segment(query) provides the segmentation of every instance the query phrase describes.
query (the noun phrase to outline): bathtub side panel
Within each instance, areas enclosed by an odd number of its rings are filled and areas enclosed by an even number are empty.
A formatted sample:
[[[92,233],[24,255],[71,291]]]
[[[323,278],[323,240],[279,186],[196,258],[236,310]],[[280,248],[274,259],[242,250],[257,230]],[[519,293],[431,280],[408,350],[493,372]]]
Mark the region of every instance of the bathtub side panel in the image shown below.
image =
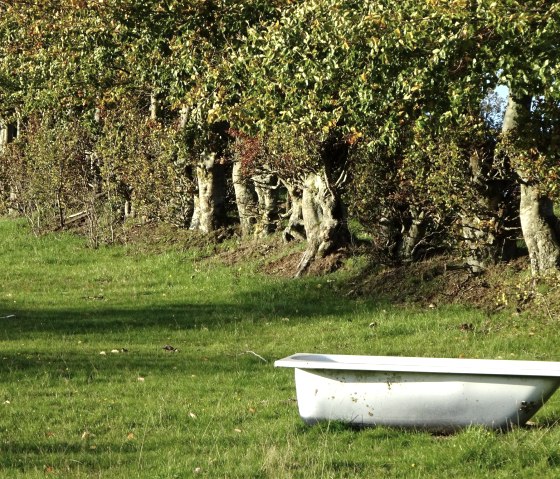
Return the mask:
[[[305,422],[312,423],[322,420],[338,420],[359,425],[382,425],[447,430],[463,427],[474,424],[495,428],[505,428],[512,424],[524,424],[542,405],[558,387],[558,378],[503,377],[449,374],[348,371],[308,370],[296,369],[296,384],[299,412]]]

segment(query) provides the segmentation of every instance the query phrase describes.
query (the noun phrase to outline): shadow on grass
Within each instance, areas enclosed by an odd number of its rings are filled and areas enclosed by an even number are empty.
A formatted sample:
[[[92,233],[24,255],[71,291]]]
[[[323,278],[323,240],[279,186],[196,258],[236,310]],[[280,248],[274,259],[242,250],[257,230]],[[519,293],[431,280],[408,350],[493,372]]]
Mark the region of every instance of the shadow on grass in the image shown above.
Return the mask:
[[[180,350],[176,353],[163,351],[161,344],[154,344],[152,348],[144,346],[136,348],[133,343],[127,353],[113,353],[109,351],[102,355],[94,348],[85,348],[81,351],[33,352],[29,351],[2,353],[0,359],[0,383],[10,383],[21,378],[28,380],[27,374],[31,373],[37,379],[48,384],[52,383],[58,385],[57,381],[74,380],[83,385],[127,380],[136,383],[138,377],[148,377],[152,375],[159,380],[165,377],[178,377],[182,380],[193,373],[200,378],[211,378],[216,375],[255,374],[261,371],[271,371],[273,362],[265,362],[251,355],[220,353],[211,356],[198,348]]]
[[[93,308],[82,307],[57,309],[52,307],[46,309],[24,308],[14,308],[10,310],[9,318],[1,320],[0,329],[4,331],[4,339],[16,339],[18,335],[28,335],[32,333],[59,333],[63,335],[98,333],[114,333],[134,329],[143,330],[152,328],[193,329],[199,327],[219,327],[232,321],[223,313],[231,308],[226,305],[200,305],[184,303],[148,306],[130,307],[120,307],[97,305]]]
[[[341,320],[355,311],[355,301],[342,297],[329,285],[318,288],[316,283],[294,281],[264,286],[258,290],[233,292],[228,295],[226,301],[199,300],[179,302],[155,298],[150,301],[145,299],[118,304],[110,300],[95,300],[85,299],[77,300],[74,306],[68,308],[67,303],[59,308],[55,305],[22,306],[5,301],[0,301],[0,330],[5,340],[12,340],[38,333],[55,333],[63,335],[98,333],[113,333],[132,330],[163,329],[171,330],[205,328],[212,330],[223,328],[245,321],[257,324],[287,318],[292,323],[318,317],[331,317]],[[365,306],[373,312],[378,307],[372,302]]]

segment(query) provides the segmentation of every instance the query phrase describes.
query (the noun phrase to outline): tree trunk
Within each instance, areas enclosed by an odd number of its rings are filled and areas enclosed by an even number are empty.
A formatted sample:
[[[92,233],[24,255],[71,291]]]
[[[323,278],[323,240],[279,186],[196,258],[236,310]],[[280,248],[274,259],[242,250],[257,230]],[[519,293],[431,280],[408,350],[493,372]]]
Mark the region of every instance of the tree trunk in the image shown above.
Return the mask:
[[[199,196],[198,191],[193,197],[193,211],[190,224],[189,229],[194,230],[199,230],[200,228],[200,213],[199,200]]]
[[[195,204],[195,214],[198,206],[198,222],[191,221],[191,229],[197,229],[206,234],[215,231],[225,223],[225,194],[226,186],[224,168],[216,160],[216,153],[209,153],[205,152],[202,156],[202,160],[197,165],[196,170],[198,185],[198,205]]]
[[[283,239],[287,242],[295,240],[300,240],[302,241],[306,239],[304,223],[303,222],[302,189],[293,182],[289,182],[284,180],[283,183],[286,188],[288,196],[288,206],[286,216],[288,216],[288,222],[283,232]]]
[[[0,118],[0,154],[4,151],[8,143],[8,128]]]
[[[233,171],[232,175],[235,194],[241,229],[242,237],[248,237],[252,235],[257,221],[257,204],[254,190],[248,177],[243,174],[241,162],[235,161],[233,165]]]
[[[530,179],[526,171],[518,168],[517,173],[520,180],[520,218],[523,235],[529,254],[532,275],[538,275],[553,271],[557,271],[560,267],[560,229],[558,221],[553,212],[552,201],[539,191],[539,185]],[[502,132],[505,137],[510,136],[514,139],[522,133],[524,122],[530,121],[531,96],[517,98],[510,96],[503,123]]]
[[[398,246],[398,258],[407,262],[413,261],[419,244],[423,240],[426,233],[426,221],[424,211],[418,209],[418,208],[412,206],[408,208],[409,212],[409,216],[403,225],[400,244]]]
[[[6,149],[7,145],[11,142],[18,136],[19,128],[18,129],[19,121],[15,124],[5,123],[0,117],[0,155]],[[9,198],[8,213],[9,216],[17,216],[18,212],[16,208],[12,207],[17,203],[17,196],[15,188],[10,184]]]
[[[461,218],[463,239],[466,250],[466,263],[472,273],[481,273],[486,270],[489,266],[496,264],[499,260],[498,253],[497,239],[494,233],[493,228],[494,223],[490,223],[478,216],[469,216],[463,215]]]
[[[337,191],[330,187],[325,171],[318,173],[308,174],[303,184],[302,207],[303,219],[308,245],[298,266],[296,276],[302,275],[317,256],[322,257],[349,240],[349,232],[347,228],[345,210]]]
[[[520,217],[523,234],[529,253],[532,275],[542,274],[560,269],[560,230],[558,220],[553,212],[553,203],[549,198],[541,195],[537,186],[529,184],[521,184]]]
[[[263,173],[255,175],[249,178],[243,174],[241,163],[236,161],[233,166],[233,182],[242,233],[243,238],[253,235],[257,237],[265,237],[272,233],[276,229],[277,212],[276,197],[275,193],[277,185],[276,178],[272,173]]]
[[[150,96],[149,119],[153,121],[157,121],[159,117],[159,101],[157,96],[156,93],[152,93]]]
[[[0,117],[0,153],[2,153],[9,143],[10,143],[18,137],[19,129],[19,119],[17,123],[5,123]]]
[[[277,209],[276,194],[277,180],[274,174],[268,173],[263,173],[253,177],[253,180],[258,200],[258,218],[255,232],[256,236],[265,237],[276,231],[277,219]]]
[[[473,182],[478,195],[478,199],[470,212],[461,216],[463,237],[467,253],[466,261],[472,272],[477,273],[482,272],[490,266],[502,261],[507,261],[515,257],[517,250],[515,232],[519,230],[518,211],[513,204],[513,199],[504,193],[511,189],[513,185],[509,182],[489,181],[484,178]]]
[[[390,258],[397,261],[410,262],[414,260],[420,245],[425,242],[427,223],[424,211],[413,205],[402,206],[396,210],[392,210],[388,208],[384,208],[384,213],[379,220],[377,231],[377,244],[384,252]]]
[[[133,209],[131,200],[127,199],[125,199],[124,206],[124,217],[125,219],[132,218],[135,216],[134,210]]]
[[[229,138],[228,134],[229,126],[228,122],[216,122],[209,127],[206,143],[206,148],[202,153],[196,166],[196,173],[198,189],[198,205],[195,201],[195,209],[193,221],[191,221],[191,229],[197,229],[205,234],[213,232],[225,225],[226,215],[226,174],[223,160]],[[186,117],[188,111],[184,110],[181,115]]]

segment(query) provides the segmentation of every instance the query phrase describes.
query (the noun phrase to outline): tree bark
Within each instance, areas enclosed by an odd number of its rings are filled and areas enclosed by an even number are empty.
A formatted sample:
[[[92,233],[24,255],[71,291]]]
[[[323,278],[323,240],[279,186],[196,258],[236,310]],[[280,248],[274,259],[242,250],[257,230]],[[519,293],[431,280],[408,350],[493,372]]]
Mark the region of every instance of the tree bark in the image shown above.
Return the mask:
[[[308,245],[298,266],[296,276],[299,276],[305,272],[315,257],[323,257],[349,240],[349,232],[347,228],[345,209],[342,203],[340,196],[336,190],[330,187],[325,170],[320,172],[308,174],[303,184],[302,207],[303,219]]]
[[[198,191],[193,197],[193,211],[190,223],[189,229],[194,230],[199,230],[200,228],[200,215],[199,198]]]
[[[427,223],[425,213],[419,207],[412,205],[407,205],[406,207],[402,206],[397,211],[386,208],[383,215],[379,220],[378,229],[378,246],[392,259],[397,261],[410,262],[414,260],[420,245],[425,238],[426,234]]]
[[[549,197],[541,195],[537,186],[529,184],[521,184],[520,216],[523,235],[528,249],[532,274],[537,275],[543,274],[560,269],[560,226],[557,218],[553,212],[553,204]]]
[[[306,238],[305,229],[303,221],[302,190],[296,183],[284,180],[282,182],[286,188],[288,196],[288,206],[286,215],[288,216],[288,221],[286,226],[283,231],[283,239],[287,242],[295,240],[304,241]]]
[[[400,244],[398,246],[398,253],[399,259],[408,262],[413,261],[418,246],[423,239],[426,233],[426,220],[424,211],[412,206],[408,208],[409,212],[409,216],[403,225]]]
[[[195,172],[197,188],[193,198],[192,216],[189,229],[198,230],[205,234],[213,232],[225,225],[226,213],[226,174],[223,159],[228,140],[229,123],[225,122],[216,122],[210,126],[207,135],[205,149],[201,154],[195,166]],[[180,128],[186,128],[189,112],[188,108],[182,108],[180,118]]]
[[[18,137],[19,129],[18,127],[19,123],[19,119],[17,123],[5,123],[0,117],[0,154],[6,147],[10,143]]]
[[[241,161],[234,161],[232,176],[237,208],[240,222],[242,237],[248,237],[253,234],[257,220],[257,203],[254,190],[252,186],[250,178],[243,174]]]
[[[196,171],[198,187],[198,206],[195,202],[195,214],[191,223],[191,229],[197,229],[206,234],[210,233],[216,230],[225,223],[225,192],[226,188],[225,175],[223,166],[216,161],[216,153],[203,152],[201,160],[196,167]],[[195,218],[197,212],[197,218]]]
[[[159,101],[156,93],[153,92],[150,96],[149,118],[153,121],[157,121],[159,117]]]
[[[527,172],[518,168],[517,172],[520,182],[520,218],[523,235],[529,254],[531,271],[534,276],[556,271],[560,268],[560,229],[558,220],[554,214],[552,201],[540,192],[538,184],[529,178]],[[503,123],[502,132],[505,137],[509,137],[513,140],[523,133],[523,128],[530,119],[531,96],[518,97],[510,96]]]
[[[488,267],[496,264],[501,261],[507,261],[515,257],[517,250],[515,233],[519,230],[518,212],[513,200],[507,192],[513,188],[513,184],[508,181],[488,181],[485,174],[478,178],[473,178],[473,187],[478,194],[478,198],[470,211],[461,216],[463,237],[464,244],[467,250],[466,257],[467,264],[473,273],[479,273],[485,271]]]
[[[19,130],[18,126],[19,122],[15,124],[5,123],[0,117],[0,154],[5,150],[8,144],[14,140],[18,136]],[[11,184],[10,186],[9,196],[8,213],[9,216],[17,216],[18,212],[16,208],[12,207],[17,203],[17,196],[15,188]]]
[[[8,129],[4,122],[0,119],[0,154],[4,151],[8,143]]]
[[[265,237],[271,234],[276,230],[277,220],[277,209],[276,194],[277,180],[274,174],[268,173],[262,173],[253,177],[253,180],[258,201],[258,217],[256,226],[255,235],[261,237]]]

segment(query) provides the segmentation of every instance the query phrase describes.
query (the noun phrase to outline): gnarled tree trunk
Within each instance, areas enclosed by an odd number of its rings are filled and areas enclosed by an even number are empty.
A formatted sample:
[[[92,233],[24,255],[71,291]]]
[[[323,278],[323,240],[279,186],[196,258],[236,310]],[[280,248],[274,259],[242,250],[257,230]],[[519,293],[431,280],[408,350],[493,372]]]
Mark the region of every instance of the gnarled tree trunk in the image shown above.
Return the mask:
[[[517,173],[520,179],[520,218],[523,235],[529,253],[532,275],[538,275],[552,271],[557,271],[560,267],[560,229],[558,220],[554,214],[551,200],[539,191],[539,185],[530,179],[526,171],[518,168]],[[510,95],[502,129],[504,136],[514,138],[523,132],[524,122],[530,121],[530,115],[531,97],[527,96],[517,98]]]
[[[413,261],[414,257],[419,245],[425,237],[426,231],[426,220],[424,211],[414,206],[410,206],[407,221],[404,222],[401,232],[401,239],[397,249],[399,258],[404,261],[408,262]]]
[[[482,272],[500,261],[507,261],[516,255],[516,234],[519,230],[518,209],[516,199],[512,193],[515,188],[514,181],[506,176],[497,169],[496,146],[494,141],[486,139],[480,139],[473,141],[469,141],[468,157],[469,161],[469,190],[473,196],[468,200],[462,202],[463,208],[460,216],[462,226],[463,246],[467,264],[473,273]]]
[[[420,245],[424,242],[426,234],[426,228],[427,224],[425,212],[420,208],[414,205],[408,205],[400,208],[396,211],[386,208],[383,216],[379,218],[378,231],[379,245],[390,258],[399,261],[410,262],[414,260]]]
[[[7,144],[8,144],[18,137],[19,130],[19,123],[4,123],[0,118],[0,152],[5,148]]]
[[[349,240],[349,233],[346,220],[346,212],[338,192],[329,185],[326,171],[321,171],[308,174],[303,184],[302,207],[303,220],[308,246],[298,266],[296,276],[300,276],[317,256],[322,257]]]
[[[216,161],[217,154],[213,152],[204,152],[200,161],[196,167],[196,172],[198,188],[198,197],[195,201],[195,209],[190,228],[199,230],[203,233],[207,234],[216,230],[225,224],[225,207],[226,185],[224,168],[220,163]]]
[[[463,240],[467,250],[466,262],[473,273],[483,272],[490,266],[502,261],[507,261],[515,257],[517,249],[515,232],[519,230],[518,214],[516,206],[512,204],[513,199],[504,193],[513,187],[507,182],[481,180],[483,183],[473,182],[479,197],[471,211],[461,216]]]
[[[8,143],[8,129],[6,124],[0,119],[0,154],[4,151]]]
[[[520,217],[523,234],[529,253],[531,269],[533,276],[560,269],[560,231],[558,219],[553,212],[553,204],[549,197],[541,195],[537,186],[529,184],[521,184]]]
[[[198,191],[194,203],[194,211],[190,229],[196,229],[206,234],[213,232],[225,225],[226,213],[226,173],[223,159],[228,140],[229,123],[225,122],[216,122],[209,127],[206,148],[202,153],[196,166],[196,172]],[[181,122],[183,123],[187,113],[183,110]]]
[[[234,161],[232,176],[237,208],[239,216],[241,231],[243,237],[248,237],[252,235],[257,221],[257,204],[256,195],[251,180],[243,173],[241,161]]]
[[[276,191],[278,183],[274,174],[268,172],[264,172],[254,175],[250,178],[242,173],[242,166],[239,161],[235,161],[233,165],[233,172],[232,176],[241,228],[243,237],[247,237],[253,235],[257,237],[265,237],[275,231],[277,222],[277,214]]]
[[[294,182],[285,180],[282,180],[288,195],[288,206],[286,215],[288,218],[287,224],[283,231],[283,239],[287,242],[294,240],[305,240],[306,238],[305,228],[303,223],[302,188]]]

